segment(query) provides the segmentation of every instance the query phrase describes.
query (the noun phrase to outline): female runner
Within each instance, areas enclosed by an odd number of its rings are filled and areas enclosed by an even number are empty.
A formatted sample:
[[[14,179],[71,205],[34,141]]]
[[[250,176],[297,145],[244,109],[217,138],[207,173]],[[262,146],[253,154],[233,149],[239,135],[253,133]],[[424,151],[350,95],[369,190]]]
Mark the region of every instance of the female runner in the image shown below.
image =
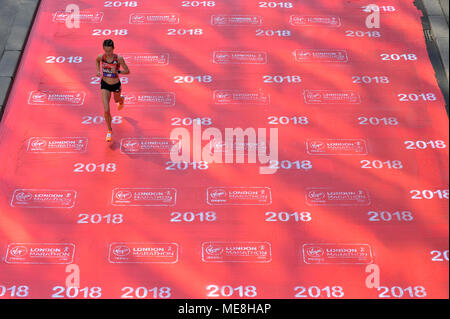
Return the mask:
[[[104,106],[104,116],[108,129],[106,137],[106,142],[111,142],[112,138],[112,117],[110,111],[110,104],[111,92],[113,92],[115,101],[119,111],[124,107],[124,98],[121,94],[121,83],[119,78],[119,74],[129,74],[130,72],[128,67],[122,57],[114,53],[114,42],[110,39],[106,39],[103,43],[104,54],[99,54],[96,59],[97,76],[101,78],[101,86],[102,98]],[[123,71],[119,70],[122,65]],[[101,70],[100,71],[100,63],[101,64]]]

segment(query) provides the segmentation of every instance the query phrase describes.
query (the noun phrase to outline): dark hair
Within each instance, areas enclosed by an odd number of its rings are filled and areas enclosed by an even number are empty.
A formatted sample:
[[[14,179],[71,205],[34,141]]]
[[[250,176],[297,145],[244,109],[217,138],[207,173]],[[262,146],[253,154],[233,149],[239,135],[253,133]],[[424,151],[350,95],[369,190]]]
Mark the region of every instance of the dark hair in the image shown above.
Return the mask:
[[[114,50],[114,44],[113,40],[109,39],[105,39],[107,40],[104,40],[103,45],[105,47],[112,47]]]

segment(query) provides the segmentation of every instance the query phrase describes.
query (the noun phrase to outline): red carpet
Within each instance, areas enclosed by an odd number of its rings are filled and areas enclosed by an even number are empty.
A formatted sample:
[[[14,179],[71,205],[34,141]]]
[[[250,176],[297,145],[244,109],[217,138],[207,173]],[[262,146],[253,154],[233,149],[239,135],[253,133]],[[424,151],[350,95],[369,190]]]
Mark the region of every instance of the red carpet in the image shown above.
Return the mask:
[[[0,298],[438,298],[448,298],[448,198],[448,118],[427,52],[419,12],[411,1],[375,1],[380,7],[380,28],[367,28],[364,6],[371,1],[301,1],[269,2],[252,0],[238,1],[69,1],[80,6],[81,28],[66,28],[65,1],[42,0],[0,127]],[[191,132],[198,121],[202,129],[251,128],[278,128],[278,160],[270,165],[279,169],[273,174],[260,174],[260,163],[206,163],[191,159],[189,163],[170,163],[171,130],[182,127]],[[99,79],[96,75],[95,60],[106,38],[114,39],[117,53],[125,58],[132,74],[121,76],[126,108],[118,112],[112,99],[113,143],[107,144]],[[376,264],[380,271],[380,289],[366,287],[366,265]],[[66,288],[67,264],[79,265],[80,288]],[[235,143],[234,151],[245,153],[256,145]],[[224,153],[224,144],[217,144],[212,147],[219,154]]]

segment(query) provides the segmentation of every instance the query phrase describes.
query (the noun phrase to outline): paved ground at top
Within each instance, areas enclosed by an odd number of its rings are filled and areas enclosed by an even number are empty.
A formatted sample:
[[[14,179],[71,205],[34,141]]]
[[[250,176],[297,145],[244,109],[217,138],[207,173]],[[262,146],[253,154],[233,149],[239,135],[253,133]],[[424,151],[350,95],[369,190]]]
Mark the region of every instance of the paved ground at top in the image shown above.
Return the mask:
[[[0,118],[1,118],[3,106],[6,105],[6,100],[8,92],[11,86],[23,51],[25,47],[27,36],[32,26],[34,16],[39,4],[40,0],[0,0]]]
[[[449,20],[449,0],[420,0],[416,2],[417,7],[423,11],[424,15],[422,19],[425,34],[427,41],[427,46],[432,64],[436,72],[436,77],[439,85],[444,95],[446,102],[447,113],[448,112],[449,100]]]

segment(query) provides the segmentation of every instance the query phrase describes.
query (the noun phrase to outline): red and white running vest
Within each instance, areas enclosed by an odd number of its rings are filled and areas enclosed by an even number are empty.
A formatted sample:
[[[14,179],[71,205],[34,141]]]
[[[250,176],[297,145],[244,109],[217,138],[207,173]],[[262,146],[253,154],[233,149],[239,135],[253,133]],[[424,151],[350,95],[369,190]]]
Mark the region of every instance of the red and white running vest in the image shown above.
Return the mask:
[[[106,54],[103,54],[102,59],[102,69],[103,77],[113,78],[117,78],[118,76],[117,70],[118,71],[119,70],[119,66],[118,55],[116,54],[113,55],[113,61],[110,63],[106,61]]]

